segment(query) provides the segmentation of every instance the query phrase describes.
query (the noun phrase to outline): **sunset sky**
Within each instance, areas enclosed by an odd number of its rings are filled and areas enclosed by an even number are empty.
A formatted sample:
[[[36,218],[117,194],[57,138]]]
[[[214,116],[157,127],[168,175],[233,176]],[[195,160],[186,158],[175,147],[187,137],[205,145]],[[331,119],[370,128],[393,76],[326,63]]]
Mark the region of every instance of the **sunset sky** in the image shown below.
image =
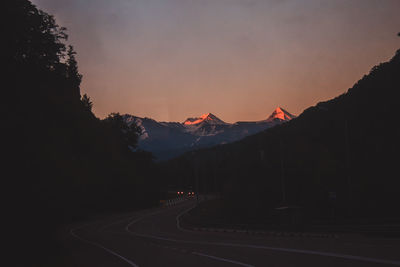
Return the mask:
[[[111,112],[127,113],[163,121],[183,121],[187,118],[210,112],[227,122],[259,120],[266,119],[278,105],[297,115],[310,106],[343,93],[375,65],[389,59],[400,46],[400,38],[396,36],[400,29],[400,0],[164,0],[33,0],[34,5],[56,16],[57,23],[68,28],[69,40],[77,52],[80,71],[83,75],[82,93],[86,93],[93,99],[95,115],[102,118]]]

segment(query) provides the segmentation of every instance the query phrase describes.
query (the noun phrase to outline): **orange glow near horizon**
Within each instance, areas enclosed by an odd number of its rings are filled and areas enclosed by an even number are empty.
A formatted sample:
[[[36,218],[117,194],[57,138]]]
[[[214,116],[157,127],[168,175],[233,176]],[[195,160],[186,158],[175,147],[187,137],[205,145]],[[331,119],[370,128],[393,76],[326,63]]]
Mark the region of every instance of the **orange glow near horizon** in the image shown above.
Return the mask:
[[[103,118],[112,112],[152,118],[158,121],[184,122],[186,118],[211,111],[226,122],[265,120],[277,106],[284,107],[288,112],[298,115],[306,108],[344,93],[375,65],[390,59],[400,45],[400,39],[397,35],[400,23],[400,0],[375,1],[355,0],[322,1],[318,0],[247,0],[215,0],[193,1],[169,0],[136,1],[32,0],[38,7],[54,15],[58,24],[68,28],[69,42],[75,48],[80,71],[83,75],[82,94],[87,93],[94,104],[93,109],[97,117]],[[189,126],[198,122],[186,122]]]

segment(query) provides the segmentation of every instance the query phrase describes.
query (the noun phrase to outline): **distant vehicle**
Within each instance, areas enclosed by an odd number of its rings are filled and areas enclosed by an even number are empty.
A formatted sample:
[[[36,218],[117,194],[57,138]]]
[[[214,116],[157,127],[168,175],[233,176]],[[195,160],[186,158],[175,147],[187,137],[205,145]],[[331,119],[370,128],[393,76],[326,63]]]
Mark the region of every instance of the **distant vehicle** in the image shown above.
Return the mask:
[[[195,194],[193,189],[192,186],[189,186],[188,190],[187,191],[187,196],[190,197],[194,197]]]
[[[176,192],[177,197],[185,197],[183,196],[193,197],[195,193],[194,192],[190,190],[191,191],[185,190],[187,191],[177,191],[177,194]]]
[[[180,198],[184,198],[182,197],[189,198],[196,196],[192,186],[182,187],[176,187],[172,186],[168,189],[170,190],[166,190],[160,193],[160,203],[169,199]]]

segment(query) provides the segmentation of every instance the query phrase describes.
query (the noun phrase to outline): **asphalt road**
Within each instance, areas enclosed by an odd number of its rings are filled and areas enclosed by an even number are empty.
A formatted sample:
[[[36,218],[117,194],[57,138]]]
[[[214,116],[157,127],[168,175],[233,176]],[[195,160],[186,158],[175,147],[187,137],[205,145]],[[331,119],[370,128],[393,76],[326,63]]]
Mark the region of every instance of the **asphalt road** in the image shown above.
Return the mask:
[[[187,201],[181,204],[171,207],[165,207],[129,214],[115,214],[103,219],[71,226],[62,233],[63,255],[59,260],[58,266],[86,267],[91,266],[188,266],[264,266],[272,267],[299,266],[393,266],[400,266],[400,239],[369,239],[361,237],[318,238],[302,237],[279,237],[259,235],[251,235],[244,233],[195,232],[181,229],[178,217],[196,204],[192,201]]]

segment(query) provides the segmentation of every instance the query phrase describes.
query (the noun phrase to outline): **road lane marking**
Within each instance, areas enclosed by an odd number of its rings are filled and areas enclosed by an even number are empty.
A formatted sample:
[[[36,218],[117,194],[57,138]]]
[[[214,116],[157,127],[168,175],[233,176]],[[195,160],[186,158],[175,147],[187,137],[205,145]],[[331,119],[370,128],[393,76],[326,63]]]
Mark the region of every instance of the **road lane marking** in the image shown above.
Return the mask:
[[[191,207],[190,208],[185,210],[177,215],[176,218],[176,224],[177,228],[181,231],[188,232],[196,232],[194,231],[182,228],[180,225],[180,220],[181,216],[182,216],[188,212],[196,207],[196,205],[195,205]]]
[[[110,249],[107,248],[98,243],[85,239],[79,236],[74,231],[81,228],[85,226],[82,226],[82,227],[71,229],[70,230],[70,234],[74,237],[81,241],[92,245],[98,247],[115,256],[121,259],[126,262],[130,265],[135,267],[139,267],[140,266],[136,264],[130,260],[115,252]]]
[[[326,252],[322,252],[309,250],[294,249],[286,248],[280,248],[264,246],[252,245],[241,244],[223,243],[216,243],[216,245],[236,247],[254,248],[259,249],[263,249],[275,251],[295,253],[314,255],[324,256],[331,257],[347,259],[352,260],[362,261],[385,264],[394,265],[400,266],[400,261],[371,258],[367,257],[350,255],[346,254],[342,254]]]
[[[136,219],[132,221],[127,225],[126,224],[125,230],[129,233],[133,235],[150,238],[161,240],[171,241],[176,242],[181,242],[178,240],[148,235],[144,235],[130,231],[129,228],[132,225],[138,222],[144,218],[144,217],[158,214],[164,212],[164,210],[160,210],[162,211],[157,211],[152,213]],[[228,262],[247,267],[253,267],[255,266],[251,265],[236,261],[224,258],[222,258],[205,254],[196,252],[191,252],[191,254],[210,258],[221,261]],[[178,216],[176,220],[177,222],[177,227],[180,227],[179,223],[179,219]],[[193,208],[192,206],[191,208],[184,211],[184,212],[180,213],[181,215]],[[186,243],[190,243],[190,241],[188,242],[183,242]]]
[[[155,215],[164,212],[163,211],[158,211],[136,219],[132,221],[126,225],[125,230],[129,233],[141,237],[153,239],[173,242],[190,244],[209,245],[221,246],[236,247],[247,248],[262,249],[283,252],[295,253],[322,256],[338,258],[352,260],[368,262],[377,263],[400,266],[400,261],[394,260],[388,260],[376,258],[371,258],[367,257],[344,254],[325,252],[318,251],[297,249],[285,248],[274,247],[255,245],[229,243],[215,242],[195,241],[185,240],[181,240],[170,238],[139,233],[129,230],[129,227],[143,219],[145,217]],[[182,215],[185,213],[183,212],[177,215]],[[189,211],[190,209],[185,210]]]
[[[206,257],[220,261],[222,261],[231,263],[242,266],[249,267],[253,267],[255,266],[244,263],[228,259],[214,256],[197,252],[190,253],[196,255]]]
[[[100,231],[101,232],[110,227],[117,224],[130,220],[135,217],[138,217],[136,216],[130,216],[127,218],[112,222],[101,227],[98,231]]]
[[[79,236],[75,233],[75,231],[80,229],[91,224],[93,224],[93,222],[92,223],[88,223],[83,225],[82,226],[70,229],[70,234],[77,239],[81,241],[92,245],[98,247],[115,256],[121,259],[126,262],[130,265],[135,267],[139,267],[140,266],[130,260],[119,254],[107,248],[100,244],[83,238]],[[133,218],[137,217],[133,222],[134,222],[138,221],[147,216],[148,216],[159,213],[162,211],[166,211],[164,210],[158,210],[158,211],[142,215],[138,217],[138,216],[137,215],[133,216],[129,216],[128,218],[111,223],[106,225],[101,228],[100,227],[100,231],[103,231],[110,226],[116,224],[121,223],[128,220],[130,221]],[[94,223],[100,221],[102,220],[96,220]]]
[[[242,244],[228,243],[212,242],[196,241],[180,240],[169,238],[150,235],[142,234],[128,230],[129,233],[136,236],[154,239],[173,242],[190,244],[207,245],[223,246],[232,247],[247,248],[262,249],[283,252],[296,253],[303,254],[324,256],[331,257],[353,260],[369,262],[387,264],[400,266],[400,261],[373,258],[343,254],[333,253],[327,252],[323,252],[307,250],[284,248],[270,247],[266,246],[252,245]]]

